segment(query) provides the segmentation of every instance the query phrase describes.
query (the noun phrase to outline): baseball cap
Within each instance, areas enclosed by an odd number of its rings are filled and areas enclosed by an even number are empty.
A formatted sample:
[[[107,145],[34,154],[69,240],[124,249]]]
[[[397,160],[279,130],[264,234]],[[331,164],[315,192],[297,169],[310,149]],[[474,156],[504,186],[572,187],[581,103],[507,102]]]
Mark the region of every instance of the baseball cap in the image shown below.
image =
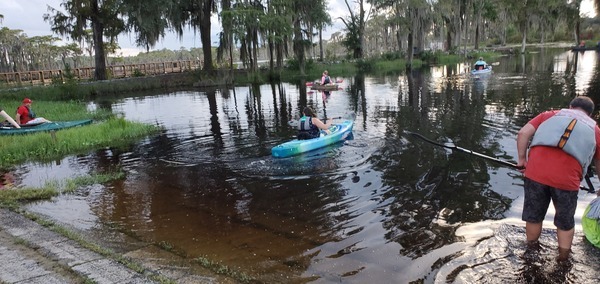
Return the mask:
[[[28,98],[25,98],[23,101],[23,103],[32,103],[32,100]]]

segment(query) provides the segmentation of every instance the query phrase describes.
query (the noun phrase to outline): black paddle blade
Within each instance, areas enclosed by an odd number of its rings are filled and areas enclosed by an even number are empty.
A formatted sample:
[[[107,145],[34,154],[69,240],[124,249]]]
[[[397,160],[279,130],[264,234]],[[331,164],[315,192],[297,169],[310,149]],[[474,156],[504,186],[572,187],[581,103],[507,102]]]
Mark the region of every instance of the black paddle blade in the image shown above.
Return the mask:
[[[446,148],[452,149],[456,149],[458,147],[454,146],[451,146],[444,144],[439,143],[427,138],[424,136],[418,133],[409,131],[408,130],[404,130],[404,132],[420,139],[424,140],[424,141],[434,145]]]

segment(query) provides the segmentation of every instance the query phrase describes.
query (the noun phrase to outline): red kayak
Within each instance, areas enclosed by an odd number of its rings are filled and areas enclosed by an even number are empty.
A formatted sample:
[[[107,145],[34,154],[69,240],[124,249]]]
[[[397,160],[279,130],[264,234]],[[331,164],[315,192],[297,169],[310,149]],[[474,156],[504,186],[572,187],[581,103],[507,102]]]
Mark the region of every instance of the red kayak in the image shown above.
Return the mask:
[[[308,86],[313,86],[315,84],[320,84],[320,81],[317,80],[313,82],[307,82],[305,83],[307,87]],[[337,78],[336,83],[342,83],[343,81],[343,79],[338,79]]]

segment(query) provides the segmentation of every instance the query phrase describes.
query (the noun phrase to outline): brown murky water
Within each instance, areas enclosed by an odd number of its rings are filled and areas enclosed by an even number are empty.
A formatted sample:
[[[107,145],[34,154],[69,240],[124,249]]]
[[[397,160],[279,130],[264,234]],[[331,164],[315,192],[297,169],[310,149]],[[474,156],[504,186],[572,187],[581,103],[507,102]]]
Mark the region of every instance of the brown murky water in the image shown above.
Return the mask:
[[[124,179],[110,184],[93,187],[79,194],[30,205],[29,209],[85,230],[111,225],[122,228],[147,241],[168,243],[191,258],[203,256],[244,272],[265,283],[410,283],[598,283],[599,252],[585,241],[578,226],[572,261],[566,267],[554,263],[556,244],[550,213],[540,250],[525,252],[523,223],[519,220],[522,201],[522,180],[519,172],[486,160],[434,146],[409,135],[407,131],[417,132],[441,143],[448,142],[484,154],[514,161],[516,131],[534,115],[548,108],[564,107],[575,94],[587,94],[600,103],[600,81],[596,54],[587,52],[575,58],[573,52],[543,51],[523,57],[505,57],[494,63],[494,72],[490,77],[475,78],[465,75],[463,66],[437,67],[407,75],[344,78],[343,89],[326,94],[290,84],[238,87],[232,90],[174,92],[126,98],[110,103],[90,102],[93,107],[108,107],[130,119],[165,126],[165,132],[139,142],[126,150],[107,149],[49,164],[27,164],[12,173],[20,185],[38,185],[47,180],[119,168],[127,173]],[[356,114],[353,137],[346,142],[291,158],[277,159],[270,156],[271,147],[289,140],[295,133],[285,122],[298,115],[303,105],[312,106],[321,117]],[[580,192],[578,218],[594,195]]]

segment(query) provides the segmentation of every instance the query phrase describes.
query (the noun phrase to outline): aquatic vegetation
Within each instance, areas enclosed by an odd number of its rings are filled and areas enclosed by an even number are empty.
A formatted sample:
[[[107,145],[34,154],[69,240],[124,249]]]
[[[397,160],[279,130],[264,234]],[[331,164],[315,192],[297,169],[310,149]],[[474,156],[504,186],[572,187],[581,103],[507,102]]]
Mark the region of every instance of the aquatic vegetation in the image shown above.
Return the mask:
[[[116,171],[82,176],[80,176],[62,181],[52,180],[47,181],[41,188],[13,188],[4,190],[0,190],[0,207],[17,208],[19,203],[29,201],[49,199],[62,193],[71,193],[83,187],[95,184],[100,184],[123,178],[125,173],[121,171]]]
[[[248,283],[253,281],[254,279],[250,276],[242,272],[236,271],[229,267],[211,260],[205,257],[196,257],[194,261],[206,268],[218,274],[225,275],[234,278],[243,283]]]
[[[157,126],[127,121],[122,118],[112,118],[108,120],[101,122],[54,132],[48,132],[25,135],[3,136],[0,137],[0,169],[4,169],[29,161],[49,161],[69,155],[85,153],[89,151],[106,147],[123,147],[136,140],[149,134],[158,132],[161,129]]]

